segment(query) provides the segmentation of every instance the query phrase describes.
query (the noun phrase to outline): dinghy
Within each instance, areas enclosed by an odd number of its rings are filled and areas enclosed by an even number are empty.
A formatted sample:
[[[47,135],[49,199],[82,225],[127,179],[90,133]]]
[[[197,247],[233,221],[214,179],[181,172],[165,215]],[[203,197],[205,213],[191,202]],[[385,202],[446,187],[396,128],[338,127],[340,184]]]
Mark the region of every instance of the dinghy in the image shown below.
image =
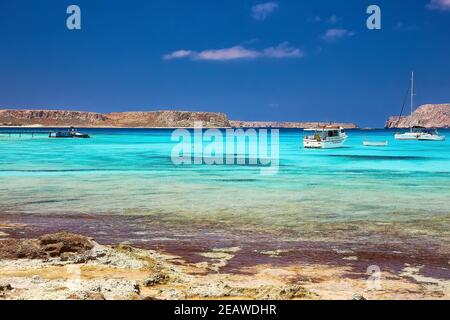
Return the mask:
[[[376,147],[381,147],[388,146],[388,141],[363,141],[363,145],[365,146]]]

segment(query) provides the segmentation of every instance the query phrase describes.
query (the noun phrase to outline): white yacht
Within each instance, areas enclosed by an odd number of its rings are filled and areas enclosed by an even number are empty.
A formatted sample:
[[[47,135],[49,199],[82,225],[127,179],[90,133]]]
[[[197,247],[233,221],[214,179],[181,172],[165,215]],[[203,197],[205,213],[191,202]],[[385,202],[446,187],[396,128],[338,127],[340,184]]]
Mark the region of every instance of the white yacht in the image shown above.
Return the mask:
[[[399,133],[395,133],[395,140],[413,140],[434,141],[441,141],[445,140],[445,136],[440,135],[436,129],[431,129],[412,125],[413,106],[414,104],[414,72],[412,72],[410,90],[410,95],[411,93],[410,100],[410,125],[409,132]],[[401,117],[400,114],[399,121]]]
[[[303,144],[304,148],[315,148],[319,149],[338,148],[342,147],[347,139],[347,135],[342,127],[334,126],[325,126],[316,128],[309,129],[305,129],[305,131],[310,131],[314,133],[310,135],[305,135],[303,139]]]

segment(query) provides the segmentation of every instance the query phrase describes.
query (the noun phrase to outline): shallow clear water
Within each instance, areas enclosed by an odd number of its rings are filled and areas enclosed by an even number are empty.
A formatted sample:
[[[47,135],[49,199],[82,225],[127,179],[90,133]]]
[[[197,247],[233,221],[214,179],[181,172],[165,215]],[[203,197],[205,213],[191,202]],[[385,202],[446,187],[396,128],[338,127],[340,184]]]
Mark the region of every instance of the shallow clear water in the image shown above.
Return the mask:
[[[358,131],[350,129],[346,148],[330,150],[306,150],[301,147],[302,130],[280,130],[280,166],[278,175],[262,176],[259,166],[225,165],[202,165],[174,166],[171,160],[171,150],[175,143],[170,140],[171,130],[115,129],[82,129],[91,135],[91,139],[49,139],[45,136],[25,137],[0,136],[0,213],[30,213],[43,215],[74,214],[142,216],[165,221],[165,228],[185,226],[186,230],[197,223],[208,226],[220,223],[228,229],[253,230],[260,232],[276,231],[288,240],[316,240],[321,239],[362,242],[405,241],[425,241],[439,242],[440,249],[447,253],[450,230],[450,141],[440,142],[395,141],[391,130]],[[389,141],[389,147],[364,147],[362,140]],[[450,132],[442,129],[441,133],[450,137]]]

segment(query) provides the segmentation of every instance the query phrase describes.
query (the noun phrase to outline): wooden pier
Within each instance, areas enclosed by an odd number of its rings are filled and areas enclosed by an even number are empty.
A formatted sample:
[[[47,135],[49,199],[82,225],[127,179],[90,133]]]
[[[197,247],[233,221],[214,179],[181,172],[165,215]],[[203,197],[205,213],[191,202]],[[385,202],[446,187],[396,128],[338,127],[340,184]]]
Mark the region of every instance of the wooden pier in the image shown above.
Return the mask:
[[[4,130],[0,129],[0,135],[9,135],[7,136],[18,135],[20,136],[25,135],[31,135],[33,138],[34,136],[35,135],[50,135],[53,131],[40,130],[26,129],[15,129],[11,130],[11,129]]]

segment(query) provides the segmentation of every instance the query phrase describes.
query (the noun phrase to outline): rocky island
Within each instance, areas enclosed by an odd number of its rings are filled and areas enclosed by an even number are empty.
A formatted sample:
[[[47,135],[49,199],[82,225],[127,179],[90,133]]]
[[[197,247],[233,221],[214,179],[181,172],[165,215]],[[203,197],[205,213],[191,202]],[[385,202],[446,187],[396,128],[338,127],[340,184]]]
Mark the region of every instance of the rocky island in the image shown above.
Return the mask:
[[[408,116],[390,116],[385,125],[386,128],[409,128],[410,125],[423,127],[430,128],[450,128],[450,104],[425,104],[416,109],[412,115]]]
[[[357,128],[357,125],[353,123],[343,123],[335,122],[331,123],[321,122],[285,122],[263,121],[241,121],[231,120],[230,123],[231,126],[237,128],[313,128],[319,126],[331,125],[340,126],[346,129],[353,129]]]
[[[80,127],[135,128],[184,128],[193,127],[195,122],[201,121],[204,127],[216,127],[220,128],[235,127],[266,127],[289,128],[306,128],[318,125],[325,125],[330,123],[310,122],[260,122],[238,121],[230,121],[226,114],[213,112],[171,111],[129,112],[117,112],[105,114],[92,112],[73,111],[63,110],[32,110],[0,109],[0,126],[30,126],[63,127],[73,126]],[[356,128],[357,126],[351,123],[341,123],[340,125],[346,128]]]

